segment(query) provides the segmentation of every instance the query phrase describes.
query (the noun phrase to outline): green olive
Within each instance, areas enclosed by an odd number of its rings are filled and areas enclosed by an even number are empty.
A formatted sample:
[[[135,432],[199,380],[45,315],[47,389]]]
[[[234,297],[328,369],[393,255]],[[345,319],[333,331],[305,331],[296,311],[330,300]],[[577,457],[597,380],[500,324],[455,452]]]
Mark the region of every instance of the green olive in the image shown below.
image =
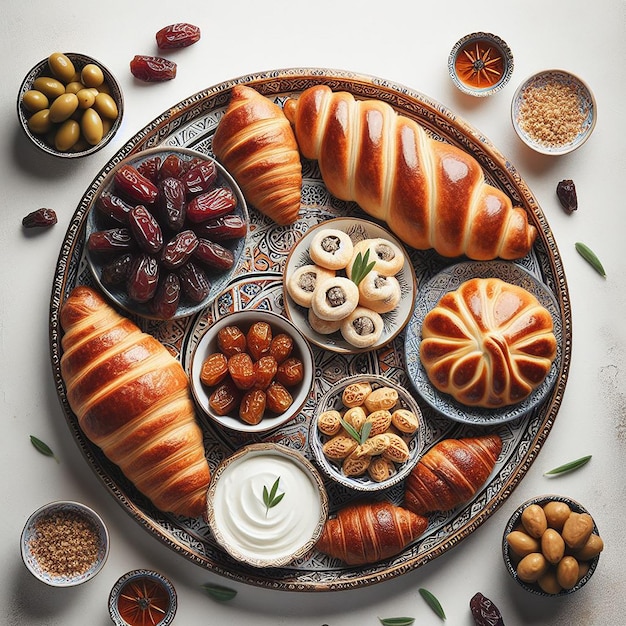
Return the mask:
[[[76,94],[80,91],[84,89],[85,89],[85,85],[80,81],[70,81],[65,87],[65,93],[72,93]]]
[[[95,99],[94,107],[101,117],[112,119],[116,119],[118,115],[118,108],[113,98],[108,94],[100,92]]]
[[[48,108],[49,104],[49,100],[45,94],[37,90],[28,90],[23,94],[22,102],[25,108],[32,113]]]
[[[92,90],[88,88],[84,88],[77,92],[76,95],[78,99],[78,104],[79,108],[83,109],[87,109],[93,106],[95,102],[95,96]]]
[[[31,132],[38,135],[45,134],[52,128],[52,123],[50,119],[50,113],[49,109],[44,109],[33,114],[28,120],[27,125]]]
[[[56,98],[50,107],[50,118],[52,122],[57,123],[67,120],[76,110],[78,106],[78,99],[76,95],[72,93],[68,93]]]
[[[57,79],[45,76],[41,76],[33,81],[33,89],[37,90],[45,94],[49,98],[55,98],[65,93],[65,85]]]
[[[96,145],[102,140],[103,134],[103,127],[102,120],[98,114],[93,108],[88,108],[83,114],[81,121],[81,129],[84,139],[91,145]]]
[[[76,70],[71,60],[64,54],[59,52],[54,52],[48,58],[48,63],[51,71],[56,78],[65,83],[71,82],[75,76]]]
[[[60,127],[56,133],[54,143],[57,150],[64,152],[70,149],[80,139],[80,125],[76,120],[67,119]]]
[[[104,81],[104,76],[103,72],[100,67],[92,63],[85,65],[81,72],[81,82],[87,87],[99,87]]]

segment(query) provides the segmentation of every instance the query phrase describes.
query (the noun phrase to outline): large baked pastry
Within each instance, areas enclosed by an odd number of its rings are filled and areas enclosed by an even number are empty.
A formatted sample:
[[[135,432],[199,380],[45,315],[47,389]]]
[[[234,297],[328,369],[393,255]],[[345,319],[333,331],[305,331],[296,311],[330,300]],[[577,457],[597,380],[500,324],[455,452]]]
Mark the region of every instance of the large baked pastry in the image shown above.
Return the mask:
[[[62,341],[61,374],[66,386],[68,402],[76,415],[81,429],[90,441],[100,447],[109,460],[118,465],[126,477],[160,510],[184,516],[197,517],[205,512],[207,491],[210,475],[203,444],[202,432],[195,420],[195,412],[186,375],[181,365],[157,339],[143,332],[130,320],[120,315],[94,290],[84,285],[74,289],[63,305],[60,315],[61,326],[65,332]]]
[[[438,390],[448,394],[464,405],[493,408],[516,404],[531,394],[546,378],[556,355],[556,342],[551,314],[530,291],[496,278],[474,278],[463,283],[455,290],[444,295],[433,309],[427,313],[423,321],[420,358],[429,379]]]
[[[361,565],[373,563],[396,555],[424,532],[428,524],[427,519],[406,509],[387,502],[363,502],[347,505],[338,511],[337,516],[327,521],[321,537],[316,545],[319,550],[350,565]]]
[[[435,511],[445,511],[450,510],[470,500],[485,482],[494,468],[502,449],[502,439],[496,434],[458,439],[446,439],[436,444],[421,458],[411,472],[406,482],[404,507],[422,516]]]
[[[485,182],[483,170],[471,155],[452,145],[432,139],[416,121],[396,113],[389,104],[378,100],[357,100],[348,92],[333,92],[325,84],[306,89],[297,99],[288,99],[284,106],[285,114],[293,125],[300,151],[305,158],[317,160],[325,185],[334,196],[344,200],[355,201],[372,217],[386,222],[389,227],[404,243],[417,249],[433,248],[446,257],[464,255],[477,260],[521,258],[528,253],[536,237],[536,230],[521,207],[514,207],[506,194]]]
[[[300,156],[293,131],[281,108],[251,87],[237,85],[232,88],[229,104],[214,134],[212,148],[215,155],[230,172],[242,189],[247,202],[278,224],[285,225],[297,220],[300,208],[302,181],[302,174]]]

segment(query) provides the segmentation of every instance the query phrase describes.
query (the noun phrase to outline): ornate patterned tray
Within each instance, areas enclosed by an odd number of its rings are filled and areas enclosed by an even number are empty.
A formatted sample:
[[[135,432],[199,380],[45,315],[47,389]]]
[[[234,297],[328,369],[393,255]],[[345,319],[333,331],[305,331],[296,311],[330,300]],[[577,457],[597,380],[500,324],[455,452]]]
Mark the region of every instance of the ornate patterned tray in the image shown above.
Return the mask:
[[[90,466],[118,502],[146,530],[183,557],[217,574],[260,587],[296,591],[322,591],[346,589],[377,583],[422,566],[458,544],[490,517],[521,481],[546,440],[558,412],[567,379],[571,354],[571,310],[560,254],[542,210],[515,169],[484,136],[440,104],[414,90],[379,79],[345,71],[300,68],[249,75],[208,88],[172,107],[136,134],[96,176],[74,213],[58,258],[50,304],[50,343],[53,372],[58,395],[70,430]],[[561,358],[556,383],[544,401],[530,413],[518,419],[492,427],[503,439],[503,453],[490,479],[471,502],[447,514],[432,515],[426,533],[396,557],[367,567],[351,568],[314,551],[296,563],[280,569],[252,569],[234,560],[217,546],[203,520],[179,519],[158,512],[82,434],[67,401],[59,366],[61,352],[59,311],[70,290],[78,283],[94,283],[84,256],[85,221],[92,201],[108,171],[124,157],[153,146],[184,146],[210,153],[213,133],[228,102],[230,90],[236,83],[246,83],[278,102],[315,84],[326,83],[333,89],[351,91],[356,97],[384,99],[401,113],[419,121],[433,136],[461,147],[479,160],[490,183],[503,189],[519,205],[524,206],[539,232],[533,251],[519,263],[543,282],[555,294],[563,324]],[[260,308],[283,313],[282,273],[289,250],[313,224],[336,216],[365,216],[356,205],[335,200],[326,190],[315,163],[305,161],[301,219],[289,228],[276,226],[253,209],[244,266],[210,308],[190,318],[161,323],[142,319],[134,320],[175,352],[188,372],[193,348],[211,322],[230,311],[246,308]],[[352,355],[327,352],[314,347],[317,380],[313,395],[298,417],[285,427],[262,438],[294,447],[310,458],[307,442],[307,418],[317,401],[334,382],[347,375],[370,372],[385,375],[408,387],[404,359],[404,336],[402,332],[392,343],[376,352]],[[471,436],[486,429],[457,423],[441,417],[421,401],[426,423],[426,448],[446,437]],[[216,430],[211,424],[203,422],[207,455],[212,470],[241,445],[255,441]],[[458,260],[443,259],[431,251],[411,253],[419,284]],[[356,496],[329,484],[331,512]],[[400,505],[403,487],[397,484],[383,496]]]

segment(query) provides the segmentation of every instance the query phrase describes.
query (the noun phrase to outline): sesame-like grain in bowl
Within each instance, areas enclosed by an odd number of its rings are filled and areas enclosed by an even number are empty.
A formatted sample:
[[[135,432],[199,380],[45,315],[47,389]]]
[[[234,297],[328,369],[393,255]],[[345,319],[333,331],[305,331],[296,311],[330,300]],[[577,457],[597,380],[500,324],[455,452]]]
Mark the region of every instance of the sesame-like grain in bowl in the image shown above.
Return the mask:
[[[588,114],[581,105],[581,100],[574,85],[564,84],[557,81],[550,81],[543,84],[531,85],[524,90],[522,94],[518,121],[520,128],[525,132],[535,141],[545,146],[562,145],[567,144],[573,141],[581,131]]]

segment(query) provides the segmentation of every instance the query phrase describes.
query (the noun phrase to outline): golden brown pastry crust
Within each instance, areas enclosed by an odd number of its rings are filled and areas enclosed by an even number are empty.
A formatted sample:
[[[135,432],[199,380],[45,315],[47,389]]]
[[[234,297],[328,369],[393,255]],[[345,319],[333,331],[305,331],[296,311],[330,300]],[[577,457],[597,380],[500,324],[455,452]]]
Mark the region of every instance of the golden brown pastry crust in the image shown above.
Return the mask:
[[[301,153],[307,158],[317,160],[325,183],[331,193],[340,199],[356,201],[370,216],[384,221],[403,242],[417,249],[433,248],[444,256],[453,257],[464,254],[476,260],[521,258],[528,253],[536,237],[536,231],[522,208],[513,208],[510,199],[500,190],[486,183],[480,165],[471,155],[452,145],[432,139],[418,123],[411,119],[397,114],[389,104],[376,100],[357,100],[348,92],[333,92],[326,84],[305,89],[298,99],[288,99],[284,106],[285,114],[293,125]]]
[[[217,128],[212,141],[212,148],[215,155],[230,172],[241,187],[247,201],[278,224],[285,225],[297,221],[300,207],[302,179],[300,155],[293,131],[281,108],[269,99],[250,87],[237,85],[232,88],[229,105]]]
[[[203,444],[202,433],[195,420],[195,411],[186,375],[181,365],[158,340],[142,332],[136,325],[109,306],[98,293],[88,287],[80,286],[74,289],[61,308],[60,321],[65,333],[62,339],[61,373],[67,390],[68,401],[88,439],[100,447],[108,458],[120,467],[126,477],[161,510],[192,517],[202,515],[206,509],[206,496],[210,475]]]
[[[511,405],[521,401],[543,382],[549,372],[556,354],[556,340],[553,330],[553,321],[549,311],[539,303],[535,296],[520,286],[510,284],[496,278],[476,278],[464,282],[457,290],[445,294],[423,321],[420,357],[428,377],[435,387],[465,405],[492,408]]]

